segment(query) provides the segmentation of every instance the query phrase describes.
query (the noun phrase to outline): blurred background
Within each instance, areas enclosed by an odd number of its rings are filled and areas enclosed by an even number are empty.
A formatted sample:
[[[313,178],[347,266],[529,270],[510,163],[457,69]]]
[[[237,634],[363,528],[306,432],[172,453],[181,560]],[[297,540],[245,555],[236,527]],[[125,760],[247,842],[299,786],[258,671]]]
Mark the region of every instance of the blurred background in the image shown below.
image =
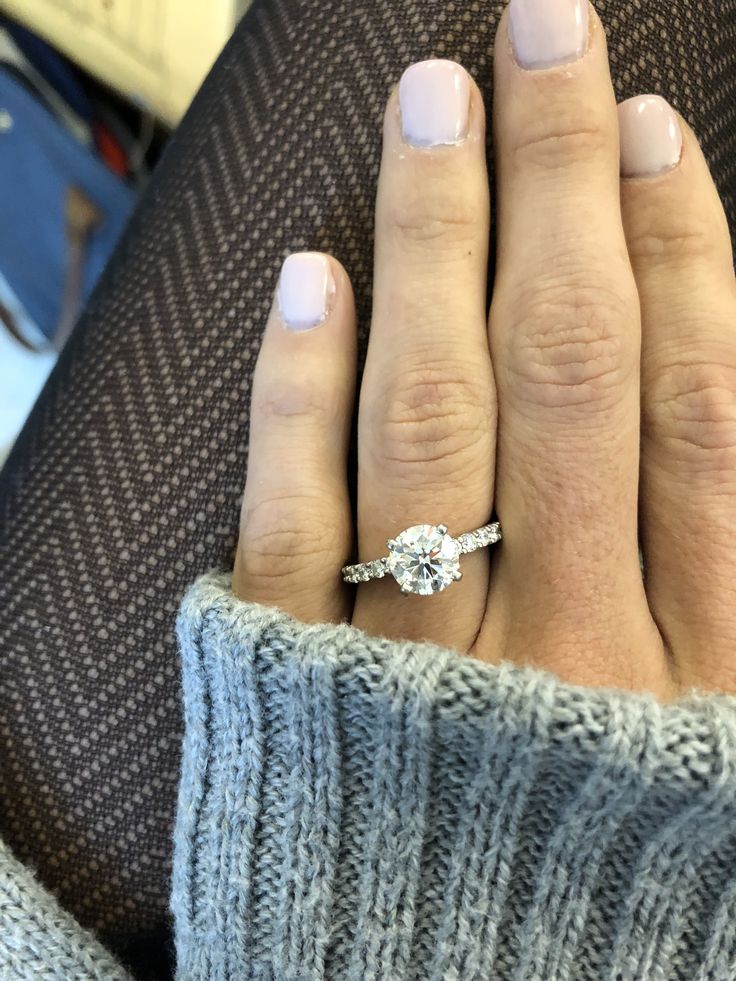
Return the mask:
[[[10,449],[82,307],[104,267],[168,139],[250,0],[0,0],[0,465]]]

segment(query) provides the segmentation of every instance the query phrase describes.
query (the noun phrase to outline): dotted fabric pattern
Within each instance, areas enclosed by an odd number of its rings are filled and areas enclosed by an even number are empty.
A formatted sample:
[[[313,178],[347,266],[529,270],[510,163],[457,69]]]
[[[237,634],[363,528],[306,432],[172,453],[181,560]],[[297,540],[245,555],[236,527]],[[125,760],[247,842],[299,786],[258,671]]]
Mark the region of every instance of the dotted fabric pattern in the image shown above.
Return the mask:
[[[436,55],[460,60],[476,77],[490,106],[492,42],[503,3],[470,0],[256,0],[177,133],[112,263],[62,357],[0,478],[0,833],[22,861],[28,862],[82,924],[106,933],[149,929],[166,916],[181,732],[179,669],[173,627],[179,599],[196,574],[231,560],[246,465],[250,379],[281,260],[293,249],[329,250],[344,263],[354,282],[363,349],[370,315],[373,205],[380,158],[381,118],[388,93],[408,63]],[[736,0],[597,0],[608,31],[617,97],[660,92],[677,106],[699,134],[736,231]]]

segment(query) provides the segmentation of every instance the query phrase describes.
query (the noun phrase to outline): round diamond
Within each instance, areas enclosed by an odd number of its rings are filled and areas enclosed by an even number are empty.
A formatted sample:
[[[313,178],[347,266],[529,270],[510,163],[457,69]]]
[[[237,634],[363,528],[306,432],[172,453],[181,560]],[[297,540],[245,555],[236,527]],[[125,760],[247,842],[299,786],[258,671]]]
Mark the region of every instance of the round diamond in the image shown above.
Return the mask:
[[[445,589],[460,576],[459,560],[460,546],[446,531],[432,525],[425,524],[412,527],[404,531],[389,543],[388,569],[404,591],[424,595],[430,595]]]

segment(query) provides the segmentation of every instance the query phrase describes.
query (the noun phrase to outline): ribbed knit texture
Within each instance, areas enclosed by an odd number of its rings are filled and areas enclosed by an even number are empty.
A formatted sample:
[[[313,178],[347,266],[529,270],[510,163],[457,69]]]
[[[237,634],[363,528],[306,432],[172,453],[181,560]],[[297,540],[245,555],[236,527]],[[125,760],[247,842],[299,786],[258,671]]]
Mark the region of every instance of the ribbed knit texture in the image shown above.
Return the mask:
[[[132,981],[128,974],[88,931],[82,929],[75,921],[36,880],[32,872],[13,857],[4,844],[0,841],[0,978],[4,981],[119,981]]]
[[[186,736],[176,835],[173,898],[181,979],[291,979],[351,978],[357,981],[483,979],[558,981],[577,979],[720,981],[736,978],[736,699],[694,695],[665,708],[649,697],[576,688],[537,670],[489,666],[433,646],[373,639],[351,626],[304,626],[280,611],[235,600],[227,576],[200,579],[183,604],[179,625],[184,677]]]
[[[362,981],[479,981],[485,979],[552,981],[730,981],[736,977],[736,698],[694,695],[668,708],[647,697],[577,688],[536,670],[487,666],[434,646],[374,639],[348,625],[306,626],[277,610],[235,600],[227,576],[209,575],[196,583],[183,603],[179,623],[183,668],[186,731],[176,830],[173,893],[179,978],[188,981],[316,981],[323,978]],[[129,981],[126,971],[39,886],[31,872],[0,846],[0,979]]]

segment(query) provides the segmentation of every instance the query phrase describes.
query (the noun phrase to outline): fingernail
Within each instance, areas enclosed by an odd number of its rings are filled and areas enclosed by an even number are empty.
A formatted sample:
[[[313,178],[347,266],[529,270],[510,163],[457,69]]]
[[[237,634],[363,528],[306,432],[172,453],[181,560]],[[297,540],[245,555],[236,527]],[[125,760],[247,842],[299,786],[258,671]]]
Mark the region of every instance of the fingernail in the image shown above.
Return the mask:
[[[543,69],[577,60],[586,52],[588,39],[588,0],[511,0],[509,10],[509,30],[516,58],[520,65],[527,69]]]
[[[644,95],[627,100],[618,106],[621,150],[621,176],[626,177],[653,176],[671,169],[677,165],[681,158],[683,143],[682,131],[675,112],[663,98],[655,95]]]
[[[318,325],[326,318],[330,300],[336,289],[328,258],[320,253],[304,252],[293,254],[287,257],[282,266],[277,293],[278,305],[283,322],[287,328],[298,331],[307,330]]]
[[[456,143],[467,137],[470,93],[469,77],[464,68],[455,62],[443,59],[433,59],[414,64],[405,70],[400,81],[399,95],[404,139],[413,146],[426,147]]]

